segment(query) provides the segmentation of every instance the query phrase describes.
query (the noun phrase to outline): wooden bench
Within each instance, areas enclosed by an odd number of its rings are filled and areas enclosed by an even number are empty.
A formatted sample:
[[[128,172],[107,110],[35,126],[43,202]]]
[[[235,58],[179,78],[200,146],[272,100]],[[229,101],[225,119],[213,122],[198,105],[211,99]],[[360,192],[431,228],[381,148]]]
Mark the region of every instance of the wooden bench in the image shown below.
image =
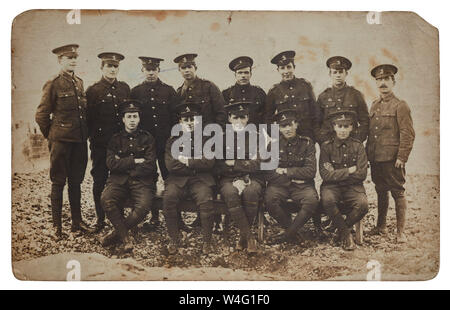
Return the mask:
[[[220,194],[217,194],[213,202],[215,207],[216,212],[221,215],[225,215],[224,228],[224,235],[226,239],[228,237],[229,223],[229,216],[227,208],[223,200],[221,199]],[[265,207],[262,201],[259,205],[257,215],[257,235],[258,241],[262,243],[264,240],[264,219]],[[181,202],[178,206],[178,210],[185,212],[198,212],[198,208],[192,200],[188,199]],[[362,220],[354,225],[356,233],[356,241],[360,246],[363,242],[363,227]],[[298,212],[298,206],[290,199],[288,199],[286,205],[285,204],[286,210],[290,213],[294,213]],[[160,195],[155,195],[153,202],[154,206],[161,211],[163,208],[162,199],[162,195],[158,194]]]
[[[264,239],[264,205],[260,204],[258,211],[258,239],[261,243]],[[356,234],[355,239],[355,240],[358,245],[362,245],[363,243],[363,220],[359,220],[354,226]],[[290,213],[295,213],[299,211],[298,205],[296,205],[292,199],[288,199],[285,206],[284,206],[286,211]]]

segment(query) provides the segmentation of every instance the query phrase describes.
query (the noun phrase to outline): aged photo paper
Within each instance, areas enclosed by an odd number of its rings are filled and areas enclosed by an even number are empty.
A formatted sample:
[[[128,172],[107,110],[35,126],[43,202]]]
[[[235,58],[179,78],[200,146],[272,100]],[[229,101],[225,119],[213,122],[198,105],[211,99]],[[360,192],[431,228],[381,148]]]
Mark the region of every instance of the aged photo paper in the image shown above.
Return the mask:
[[[12,59],[12,127],[12,267],[15,277],[22,280],[157,280],[270,280],[430,280],[439,273],[440,227],[440,105],[439,30],[413,12],[151,11],[89,10],[31,10],[18,15],[12,23],[11,55]],[[174,90],[174,98],[189,90],[181,71],[191,63],[198,78],[209,81],[210,91],[200,99],[213,102],[215,93],[225,105],[230,104],[221,92],[236,84],[237,74],[229,62],[241,56],[251,57],[251,85],[258,86],[269,99],[270,90],[282,81],[284,68],[294,62],[293,75],[312,88],[311,103],[326,108],[328,100],[320,103],[321,93],[333,88],[331,70],[339,63],[346,74],[345,84],[359,91],[367,107],[369,139],[376,139],[376,117],[385,117],[392,125],[384,131],[394,141],[379,152],[387,154],[389,146],[396,153],[404,145],[393,136],[405,137],[403,112],[410,116],[415,137],[406,161],[400,157],[406,172],[404,192],[388,188],[388,209],[383,234],[373,234],[379,215],[380,199],[373,180],[373,162],[369,159],[366,178],[361,182],[366,202],[366,212],[361,220],[351,224],[341,246],[338,239],[341,230],[333,216],[324,211],[320,215],[323,231],[320,235],[311,218],[296,233],[295,242],[272,242],[273,237],[285,231],[264,203],[266,180],[261,183],[260,203],[248,243],[238,240],[243,230],[226,202],[215,203],[216,221],[212,230],[211,248],[204,247],[205,227],[193,224],[206,208],[196,208],[195,203],[182,199],[179,219],[187,228],[179,231],[180,241],[175,246],[168,232],[163,200],[165,185],[160,175],[151,201],[160,208],[156,228],[148,229],[153,216],[148,207],[140,220],[123,235],[111,219],[113,212],[107,206],[103,224],[97,231],[98,216],[94,199],[92,140],[84,138],[84,144],[57,140],[54,128],[45,134],[36,120],[39,109],[53,126],[75,126],[75,120],[64,123],[59,117],[59,109],[73,97],[79,108],[63,108],[63,114],[87,117],[81,111],[89,102],[89,87],[102,80],[103,64],[117,64],[117,81],[126,83],[130,89],[123,99],[131,99],[134,88],[145,81],[145,68],[152,68],[152,59],[157,59],[159,80]],[[79,147],[66,165],[75,167],[64,188],[59,217],[61,230],[55,239],[55,203],[56,165],[50,169],[58,148],[60,153],[68,152],[70,143]],[[314,176],[311,187],[316,190],[318,207],[323,179],[320,158],[325,146],[309,137],[315,156]],[[68,59],[76,54],[75,75],[63,75],[59,58]],[[389,97],[382,102],[378,83],[391,82],[396,101]],[[135,200],[125,199],[120,204],[125,215],[133,215]],[[75,222],[71,206],[78,202],[83,222]],[[124,243],[105,246],[105,237],[111,234]],[[134,113],[134,104],[129,102],[121,113]],[[79,182],[81,190],[76,194],[76,185],[68,192],[69,182]],[[365,153],[369,141],[355,142]],[[281,122],[284,116],[273,108],[273,116]],[[382,104],[400,105],[404,108],[383,108]],[[342,65],[339,56],[350,61],[352,66]],[[139,161],[133,163],[138,174],[142,171]],[[41,108],[45,96],[49,96],[48,107]],[[86,115],[95,125],[97,114]],[[219,170],[212,166],[204,173],[211,174]],[[404,234],[398,235],[398,225],[404,225]],[[73,88],[64,88],[61,83],[73,83]],[[155,97],[159,104],[166,104],[162,97]],[[177,106],[178,113],[191,113]],[[232,184],[241,191],[246,185]],[[292,221],[300,210],[294,208]],[[172,182],[170,172],[165,187]],[[213,199],[224,200],[223,194]],[[397,220],[402,211],[403,222]],[[346,245],[349,238],[356,242]],[[289,99],[288,94],[279,100]],[[165,150],[156,144],[155,149]]]

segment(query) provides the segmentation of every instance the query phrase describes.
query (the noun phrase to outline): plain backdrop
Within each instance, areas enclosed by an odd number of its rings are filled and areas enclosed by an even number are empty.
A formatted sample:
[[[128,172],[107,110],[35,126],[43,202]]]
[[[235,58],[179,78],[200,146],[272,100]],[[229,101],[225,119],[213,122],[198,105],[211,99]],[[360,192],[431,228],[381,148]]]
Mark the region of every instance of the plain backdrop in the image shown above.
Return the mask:
[[[59,69],[56,56],[51,53],[52,48],[75,42],[80,45],[77,74],[84,80],[85,89],[101,78],[99,53],[106,51],[119,52],[126,56],[120,65],[119,79],[127,82],[132,87],[142,82],[141,63],[137,56],[151,56],[166,59],[161,65],[161,80],[177,88],[182,84],[182,78],[173,59],[178,55],[186,53],[197,53],[198,75],[212,81],[222,90],[235,83],[234,73],[228,69],[228,63],[237,56],[248,55],[254,59],[252,83],[260,86],[267,92],[272,85],[280,81],[280,76],[270,61],[273,56],[284,50],[296,50],[296,76],[304,78],[312,83],[316,97],[329,86],[330,81],[325,63],[330,56],[341,55],[351,60],[353,65],[349,72],[348,83],[362,92],[369,106],[379,94],[370,71],[376,64],[394,63],[399,69],[395,94],[408,103],[411,109],[417,138],[407,168],[408,173],[439,174],[439,84],[438,31],[413,12],[383,12],[380,16],[380,24],[370,24],[367,20],[367,12],[233,12],[157,11],[119,11],[81,10],[81,24],[68,24],[66,20],[67,10],[35,10],[25,12],[15,18],[12,30],[12,53],[13,91],[12,117],[13,124],[20,123],[21,130],[13,130],[13,171],[24,169],[22,151],[26,130],[35,128],[34,115],[40,100],[42,87],[47,80],[58,73]]]

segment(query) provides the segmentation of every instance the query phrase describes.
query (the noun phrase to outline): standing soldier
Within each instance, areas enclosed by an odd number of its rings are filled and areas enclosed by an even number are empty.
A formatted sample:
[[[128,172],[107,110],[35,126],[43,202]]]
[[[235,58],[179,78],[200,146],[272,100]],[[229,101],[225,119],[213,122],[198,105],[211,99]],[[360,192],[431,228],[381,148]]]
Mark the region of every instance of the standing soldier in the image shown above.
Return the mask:
[[[277,111],[275,115],[275,121],[279,126],[281,133],[279,144],[279,167],[274,170],[269,172],[266,177],[268,183],[265,195],[266,206],[270,215],[282,226],[284,232],[272,238],[272,243],[280,243],[285,242],[294,243],[298,243],[297,233],[313,215],[319,203],[319,198],[314,184],[314,180],[316,173],[316,165],[315,144],[309,137],[297,135],[297,131],[298,123],[296,110],[290,109]],[[284,206],[289,197],[298,205],[300,209],[294,221],[291,220],[291,215],[284,210]]]
[[[81,190],[80,185],[83,181],[87,162],[87,143],[86,100],[82,80],[73,73],[77,65],[78,49],[79,45],[71,44],[53,49],[52,52],[57,55],[61,70],[57,76],[46,83],[43,88],[43,94],[40,104],[37,109],[35,119],[38,124],[43,135],[49,141],[50,157],[50,178],[52,183],[51,196],[52,216],[56,240],[63,238],[62,227],[62,211],[63,191],[66,181],[68,181],[68,193],[71,211],[72,225],[71,232],[80,231],[89,232],[93,231],[82,221],[81,212]]]
[[[263,110],[266,99],[266,94],[262,88],[250,84],[250,80],[252,76],[252,71],[253,59],[247,56],[242,56],[237,58],[236,58],[229,63],[229,67],[231,71],[234,71],[236,80],[236,84],[224,90],[222,93],[226,104],[232,104],[240,101],[249,103],[249,113],[250,113],[248,122],[258,125],[264,123]]]
[[[165,60],[160,58],[148,57],[142,56],[138,58],[142,61],[142,71],[145,76],[145,80],[131,90],[131,98],[139,100],[142,104],[142,116],[140,124],[141,128],[149,132],[155,138],[156,144],[156,153],[158,164],[162,179],[166,180],[168,176],[168,171],[166,167],[164,156],[166,141],[170,137],[172,125],[176,122],[176,117],[175,108],[177,100],[177,96],[174,88],[162,82],[159,78],[160,66],[160,62]],[[150,223],[146,225],[148,230],[155,230],[159,225],[159,210],[152,207],[152,217]]]
[[[215,160],[205,158],[204,154],[199,158],[194,158],[194,129],[196,126],[196,116],[200,115],[202,106],[195,103],[184,103],[177,106],[180,122],[184,135],[190,136],[190,146],[183,143],[179,146],[181,155],[177,155],[172,154],[172,146],[180,137],[173,136],[168,139],[165,152],[166,164],[169,171],[169,176],[167,180],[163,200],[163,210],[170,240],[168,250],[169,254],[173,254],[177,253],[179,245],[179,218],[177,208],[178,204],[189,195],[194,201],[200,211],[201,224],[203,237],[203,253],[207,254],[211,252],[212,248],[211,240],[212,236],[214,210],[213,197],[213,187],[215,182],[211,171],[214,165]],[[188,156],[182,155],[189,152]],[[187,152],[184,148],[188,148]]]
[[[120,61],[124,59],[124,56],[118,53],[107,52],[97,55],[101,60],[102,79],[88,88],[86,92],[87,98],[87,121],[90,143],[92,165],[91,174],[93,178],[93,194],[96,212],[97,216],[96,231],[100,231],[105,225],[105,215],[100,201],[102,192],[105,186],[109,171],[106,164],[106,154],[108,142],[115,133],[119,132],[123,124],[120,115],[120,105],[125,99],[129,98],[130,92],[129,86],[124,82],[117,80]]]
[[[181,101],[191,102],[200,104],[201,108],[200,114],[202,117],[203,126],[212,123],[216,123],[224,127],[226,122],[226,113],[224,109],[225,102],[222,94],[217,86],[213,82],[197,77],[197,65],[194,61],[198,54],[184,54],[175,58],[174,62],[178,64],[178,68],[184,80],[183,84],[177,89],[178,99]],[[198,213],[197,219],[192,224],[192,226],[197,226],[201,225],[200,221],[200,217]]]
[[[140,101],[128,99],[121,106],[121,113],[124,129],[112,137],[108,145],[107,154],[107,165],[110,171],[106,186],[101,197],[101,202],[107,216],[115,229],[102,240],[102,245],[106,246],[118,241],[122,243],[124,252],[133,250],[133,246],[127,232],[137,225],[145,218],[152,203],[156,187],[157,174],[156,163],[155,140],[149,133],[138,128],[140,120]],[[126,218],[123,217],[123,207],[128,197],[133,202],[132,210]]]
[[[375,80],[380,92],[380,98],[374,101],[370,110],[370,127],[367,145],[367,152],[371,166],[372,179],[375,184],[378,201],[378,216],[377,225],[374,231],[376,233],[386,234],[386,219],[389,203],[388,192],[389,190],[395,201],[397,224],[397,242],[402,243],[407,242],[404,231],[407,203],[405,197],[405,165],[412,149],[415,136],[411,114],[408,104],[394,95],[392,90],[395,84],[396,67],[390,64],[378,65],[370,71]]]
[[[245,130],[250,117],[249,104],[247,101],[236,101],[238,102],[224,106],[228,113],[228,121],[232,125],[233,131],[227,134],[233,134],[234,144],[233,157],[229,158],[225,156],[223,160],[216,160],[216,171],[219,177],[218,186],[232,219],[239,229],[240,239],[238,243],[237,249],[242,249],[247,247],[249,253],[257,252],[257,243],[252,233],[251,228],[256,218],[259,202],[265,182],[259,170],[260,162],[257,158],[257,154],[251,154],[252,150],[250,149],[249,142],[252,133]],[[240,151],[241,145],[245,145],[245,150]],[[245,144],[242,144],[241,138],[245,138]],[[224,136],[224,144],[227,137]],[[225,145],[224,154],[226,149]]]
[[[271,61],[271,63],[277,65],[277,70],[280,74],[282,79],[280,83],[276,84],[269,90],[264,110],[265,118],[265,122],[268,124],[272,123],[275,110],[279,109],[279,105],[282,104],[296,110],[296,119],[298,123],[297,133],[302,136],[306,136],[313,140],[315,139],[315,134],[319,129],[319,112],[315,100],[315,96],[311,84],[306,80],[302,78],[296,78],[294,74],[295,68],[294,58],[295,56],[295,51],[286,51],[278,54]]]
[[[320,174],[323,180],[321,187],[321,194],[322,204],[325,211],[339,231],[339,239],[343,241],[343,248],[346,250],[352,250],[356,247],[351,233],[351,229],[355,223],[361,220],[368,211],[368,202],[363,182],[367,176],[367,158],[364,146],[360,140],[351,137],[351,132],[356,121],[356,114],[352,111],[339,111],[329,114],[331,124],[334,128],[335,134],[331,140],[322,143],[320,152],[319,167]],[[338,203],[343,200],[343,207]],[[342,214],[346,214],[345,221]]]
[[[176,90],[180,100],[191,102],[194,102],[201,105],[201,113],[203,125],[206,125],[210,123],[216,123],[224,126],[226,122],[226,114],[224,110],[224,100],[220,91],[216,85],[210,81],[197,77],[197,66],[195,62],[196,54],[186,54],[178,56],[173,61],[178,64],[178,68],[184,79],[183,84]]]
[[[368,107],[361,92],[357,90],[353,87],[346,84],[346,79],[352,64],[347,58],[340,56],[335,56],[328,59],[326,64],[329,69],[329,75],[333,86],[328,88],[319,95],[317,102],[320,112],[320,130],[316,137],[319,144],[332,139],[334,134],[333,128],[329,120],[329,114],[342,111],[355,111],[356,118],[351,136],[363,142],[367,139],[369,126]]]

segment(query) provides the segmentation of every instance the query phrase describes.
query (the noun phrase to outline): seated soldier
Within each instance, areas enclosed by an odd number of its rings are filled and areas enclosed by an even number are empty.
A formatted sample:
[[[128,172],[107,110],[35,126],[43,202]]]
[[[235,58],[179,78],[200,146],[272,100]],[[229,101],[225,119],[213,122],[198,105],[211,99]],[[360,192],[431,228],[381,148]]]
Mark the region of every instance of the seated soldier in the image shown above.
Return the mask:
[[[165,156],[166,166],[169,172],[169,175],[165,183],[165,190],[163,196],[163,211],[170,240],[168,247],[169,254],[177,254],[179,245],[179,224],[177,208],[178,204],[184,200],[187,196],[192,198],[200,210],[201,226],[203,237],[203,246],[202,250],[205,255],[212,251],[212,243],[211,245],[214,212],[213,195],[213,186],[215,186],[215,182],[211,172],[215,161],[214,159],[207,159],[203,156],[198,159],[194,156],[194,128],[196,128],[196,116],[200,116],[201,106],[195,103],[182,103],[176,107],[183,133],[183,135],[190,135],[190,145],[181,144],[179,150],[180,154],[175,157],[172,153],[172,145],[182,137],[173,136],[169,138],[166,145]],[[189,148],[188,152],[184,148]]]
[[[114,227],[114,231],[106,236],[102,241],[102,245],[106,246],[118,241],[122,241],[124,251],[131,251],[133,247],[127,231],[140,223],[146,216],[152,203],[155,191],[157,178],[155,144],[154,139],[151,134],[146,131],[138,129],[140,118],[140,106],[137,100],[128,99],[122,105],[121,110],[124,129],[112,137],[108,145],[106,162],[110,172],[105,189],[102,193],[101,200],[102,206],[108,218]],[[128,198],[133,202],[132,210],[126,218],[123,217],[123,206]]]
[[[281,133],[279,141],[279,167],[274,170],[267,173],[266,178],[268,182],[265,197],[265,205],[269,213],[283,228],[284,232],[272,238],[271,243],[280,243],[284,242],[293,243],[299,243],[298,231],[313,215],[318,205],[319,201],[318,195],[314,185],[314,180],[316,173],[316,167],[315,146],[313,141],[309,137],[297,135],[296,131],[298,126],[296,119],[296,112],[292,109],[285,109],[275,113],[275,121],[279,126]],[[285,210],[286,201],[290,198],[300,207],[300,209],[293,222],[290,213]]]
[[[248,247],[248,252],[251,253],[257,252],[257,243],[251,231],[251,226],[255,222],[259,201],[262,194],[263,185],[265,185],[260,172],[258,173],[260,161],[257,158],[257,154],[251,154],[249,147],[249,141],[250,135],[245,128],[249,119],[249,111],[247,102],[238,101],[232,104],[226,105],[225,109],[228,113],[228,120],[232,125],[233,131],[226,134],[233,134],[234,144],[234,150],[232,159],[228,159],[225,155],[223,160],[216,160],[216,172],[219,178],[218,182],[220,193],[225,202],[232,219],[239,229],[240,239],[237,246],[239,250]],[[240,144],[245,146],[244,154],[239,154]],[[255,126],[253,133],[257,134]],[[246,140],[242,142],[238,137]],[[226,140],[224,136],[224,144]]]
[[[367,158],[363,144],[357,139],[350,137],[356,114],[352,111],[342,111],[330,114],[330,118],[335,134],[333,139],[325,142],[321,145],[319,164],[319,169],[323,182],[321,186],[321,194],[322,204],[325,211],[339,231],[339,240],[343,240],[343,248],[346,250],[352,250],[356,247],[351,233],[351,229],[355,223],[361,220],[368,211],[368,203],[366,194],[363,183],[367,175]],[[345,208],[351,210],[344,219],[340,209],[340,200]]]

